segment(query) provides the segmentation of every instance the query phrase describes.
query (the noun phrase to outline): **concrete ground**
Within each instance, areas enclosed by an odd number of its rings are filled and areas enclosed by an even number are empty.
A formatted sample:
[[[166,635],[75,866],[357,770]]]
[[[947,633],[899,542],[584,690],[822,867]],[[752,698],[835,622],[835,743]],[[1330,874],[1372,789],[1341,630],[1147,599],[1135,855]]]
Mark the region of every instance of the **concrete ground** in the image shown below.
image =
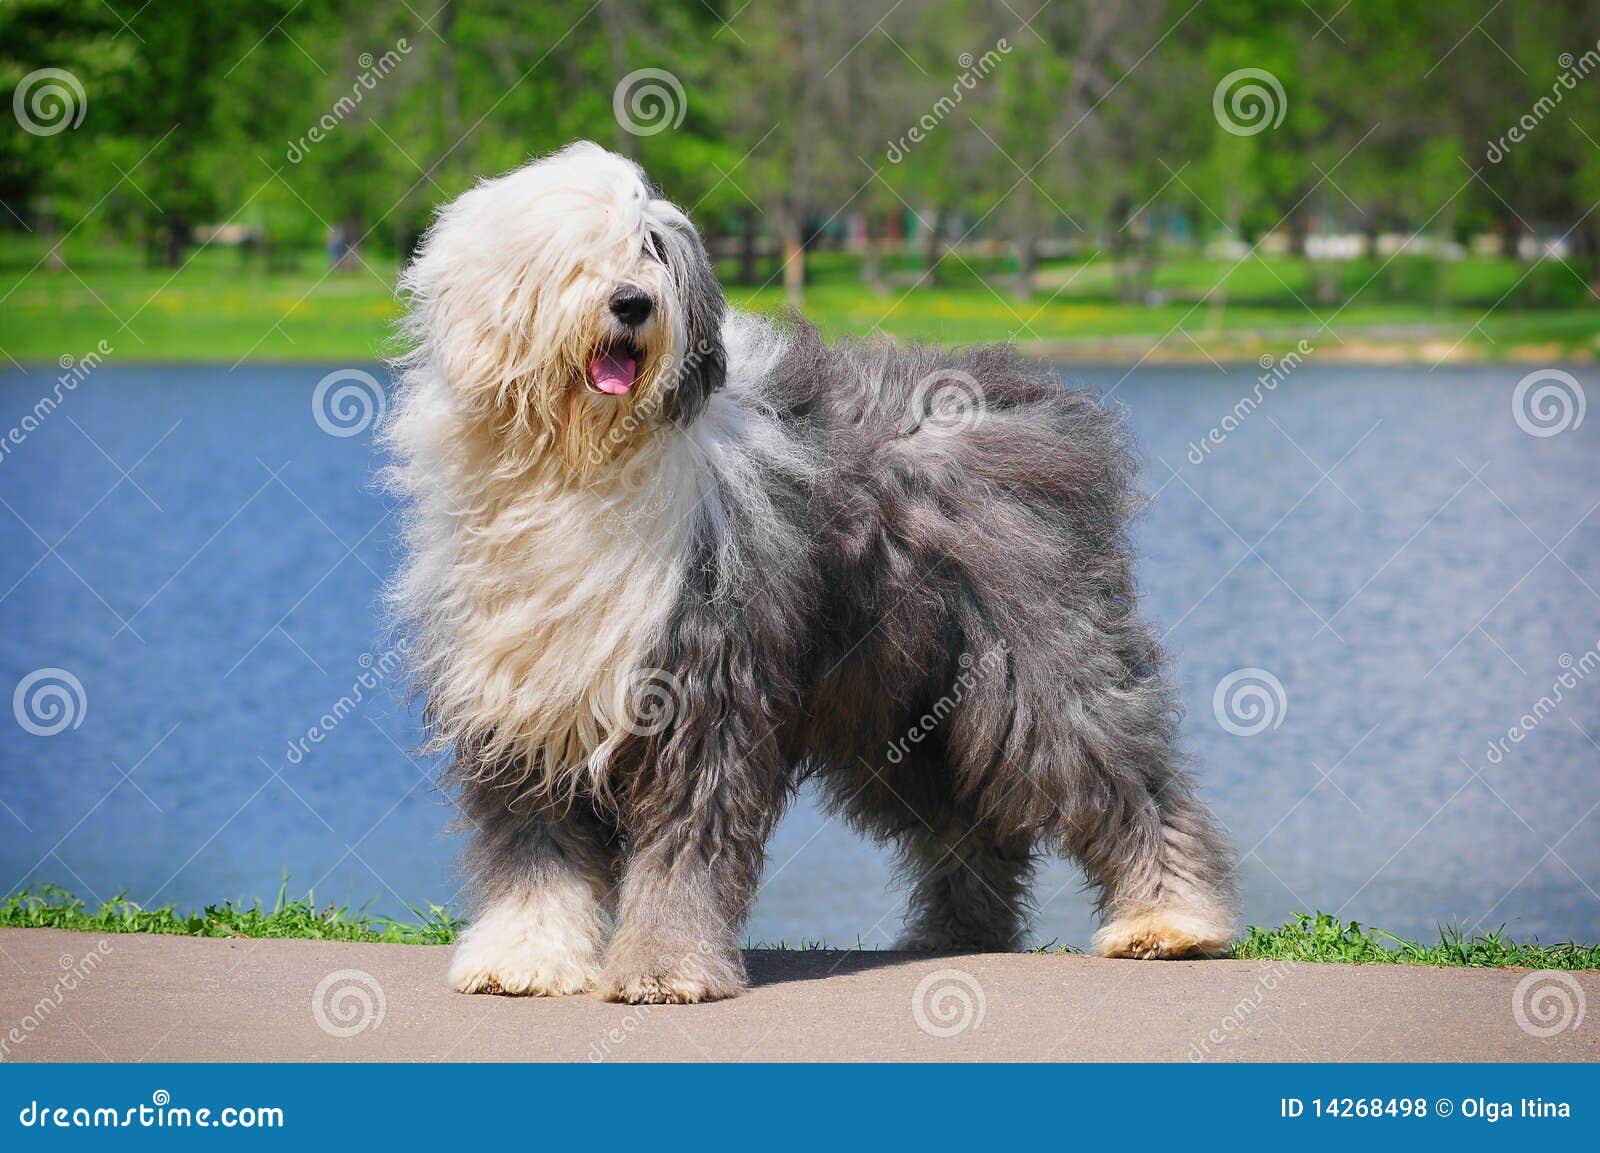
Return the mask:
[[[1246,961],[1142,962],[1015,953],[935,957],[887,952],[750,952],[751,991],[740,999],[701,1006],[623,1006],[581,997],[534,999],[457,995],[445,986],[448,948],[274,940],[262,941],[0,930],[0,1060],[23,1061],[506,1061],[697,1060],[951,1061],[955,1060],[1600,1061],[1600,973],[1530,975],[1524,971],[1306,965]]]

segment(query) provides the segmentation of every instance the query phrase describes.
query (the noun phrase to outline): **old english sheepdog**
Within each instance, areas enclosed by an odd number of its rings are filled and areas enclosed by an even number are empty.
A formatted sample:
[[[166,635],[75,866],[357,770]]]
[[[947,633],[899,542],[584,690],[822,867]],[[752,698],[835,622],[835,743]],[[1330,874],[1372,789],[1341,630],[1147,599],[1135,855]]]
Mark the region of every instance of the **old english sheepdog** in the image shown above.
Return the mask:
[[[700,234],[631,161],[584,141],[468,191],[441,211],[403,278],[410,342],[385,436],[392,485],[406,499],[406,562],[392,592],[434,749],[454,753],[447,775],[472,834],[466,857],[475,914],[456,951],[449,978],[460,991],[554,996],[589,990],[621,1002],[697,1002],[736,995],[748,982],[739,947],[772,829],[803,779],[856,828],[897,848],[911,889],[903,947],[945,951],[1012,950],[1025,935],[1031,866],[1040,852],[1071,854],[1100,895],[1099,953],[1148,959],[1220,952],[1235,925],[1231,854],[1175,752],[1179,708],[1156,640],[1138,616],[1127,525],[1136,507],[1128,433],[1116,413],[997,347],[950,353],[878,342],[825,345],[803,321],[776,324],[728,310]]]

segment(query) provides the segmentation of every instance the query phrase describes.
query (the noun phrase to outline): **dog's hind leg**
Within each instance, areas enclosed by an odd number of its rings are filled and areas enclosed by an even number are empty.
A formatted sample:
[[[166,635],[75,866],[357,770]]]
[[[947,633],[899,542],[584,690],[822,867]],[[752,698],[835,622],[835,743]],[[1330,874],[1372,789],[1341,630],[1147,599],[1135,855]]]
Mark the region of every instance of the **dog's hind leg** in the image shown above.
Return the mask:
[[[1095,950],[1106,957],[1173,958],[1218,955],[1226,949],[1236,921],[1231,854],[1216,824],[1182,773],[1174,773],[1160,786],[1079,826],[1069,840],[1092,881],[1101,888],[1104,923],[1093,938]]]
[[[478,912],[459,939],[449,973],[450,983],[461,992],[543,996],[574,994],[594,986],[602,962],[607,926],[603,905],[610,889],[615,854],[609,831],[578,801],[569,811],[513,812],[499,805],[480,803],[467,810],[477,827],[466,857]]]
[[[864,758],[844,759],[818,776],[827,805],[855,828],[896,850],[900,878],[908,887],[908,908],[897,948],[943,952],[996,952],[1019,948],[1027,927],[1033,858],[1031,839],[1026,833],[1006,836],[954,795],[954,784],[943,742],[932,737],[868,769]]]
[[[1082,668],[1122,669],[1122,676],[1088,675],[1058,662],[1040,664],[1037,653],[1015,644],[1009,697],[986,712],[988,724],[965,726],[965,767],[985,784],[981,799],[1001,827],[1034,829],[1047,844],[1079,860],[1098,895],[1103,924],[1092,941],[1097,952],[1111,957],[1164,958],[1214,955],[1225,950],[1237,920],[1233,854],[1216,821],[1197,795],[1175,747],[1179,712],[1171,686],[1159,671],[1159,657],[1142,633],[1125,629],[1077,646]]]
[[[903,867],[911,882],[905,930],[896,947],[945,952],[983,952],[1010,951],[1020,947],[1027,925],[1028,891],[1032,873],[1032,851],[1026,839],[1003,839],[980,824],[957,821],[931,828],[919,825],[901,837]]]

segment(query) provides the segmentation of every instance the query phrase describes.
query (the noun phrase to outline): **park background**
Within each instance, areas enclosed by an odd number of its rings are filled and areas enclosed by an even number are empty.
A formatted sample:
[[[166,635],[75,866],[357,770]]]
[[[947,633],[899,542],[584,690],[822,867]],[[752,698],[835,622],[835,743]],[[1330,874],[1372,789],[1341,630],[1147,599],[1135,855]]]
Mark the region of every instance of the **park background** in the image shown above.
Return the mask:
[[[433,788],[378,604],[394,559],[394,508],[373,483],[372,427],[384,407],[397,271],[437,207],[474,183],[583,136],[636,158],[706,232],[732,303],[768,313],[798,310],[830,337],[1011,342],[1126,409],[1146,449],[1151,510],[1139,530],[1147,608],[1177,658],[1204,792],[1239,844],[1249,920],[1266,924],[1318,908],[1423,936],[1441,922],[1550,938],[1600,938],[1600,677],[1600,540],[1593,525],[1600,458],[1584,390],[1600,340],[1600,18],[1591,4],[1467,0],[1408,7],[1364,0],[931,2],[294,0],[12,0],[0,8],[0,637],[0,686],[16,696],[0,749],[0,894],[59,883],[93,902],[122,893],[144,905],[274,897],[279,885],[394,915],[457,901],[449,802]],[[751,933],[764,940],[884,943],[897,924],[888,861],[803,800],[779,832]],[[1092,918],[1073,869],[1050,864],[1041,875],[1039,939],[1085,943]]]

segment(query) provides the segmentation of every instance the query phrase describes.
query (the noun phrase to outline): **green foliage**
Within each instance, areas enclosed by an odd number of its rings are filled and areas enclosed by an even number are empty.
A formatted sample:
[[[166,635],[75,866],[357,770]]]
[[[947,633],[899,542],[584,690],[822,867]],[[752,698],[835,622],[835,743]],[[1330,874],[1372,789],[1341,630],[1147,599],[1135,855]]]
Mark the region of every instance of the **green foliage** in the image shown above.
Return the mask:
[[[147,910],[119,895],[93,911],[68,891],[52,886],[10,896],[0,903],[0,928],[48,928],[101,933],[140,933],[208,937],[280,938],[425,944],[451,943],[463,923],[441,907],[431,906],[425,911],[412,909],[418,920],[412,924],[367,916],[364,912],[331,905],[319,909],[311,893],[299,900],[286,899],[286,880],[271,908],[237,905],[231,902],[207,906],[204,912],[182,915],[169,905]]]
[[[1180,224],[1183,237],[1421,230],[1433,240],[1481,229],[1570,231],[1579,277],[1537,273],[1511,304],[1561,307],[1587,302],[1582,283],[1600,274],[1600,214],[1588,213],[1600,158],[1582,125],[1600,122],[1600,84],[1581,79],[1501,161],[1485,162],[1485,149],[1552,92],[1563,60],[1592,47],[1595,34],[1583,5],[1501,5],[1486,13],[1480,0],[1445,0],[1423,7],[1357,0],[1329,12],[1294,0],[1249,0],[1197,8],[1167,0],[1058,0],[1026,18],[1007,0],[912,0],[888,10],[843,0],[756,5],[715,0],[539,0],[535,4],[334,0],[9,0],[0,6],[0,104],[41,66],[70,70],[88,95],[82,127],[49,136],[9,130],[0,159],[0,227],[123,239],[174,265],[207,225],[242,224],[276,248],[306,246],[341,224],[372,249],[405,252],[435,208],[477,180],[583,136],[633,155],[700,221],[731,230],[751,216],[765,237],[794,238],[860,211],[878,227],[892,214],[1011,247],[1021,297],[1040,241],[1064,237],[1119,257],[1119,292],[1130,302],[1145,297],[1172,240],[1158,223]],[[630,135],[613,110],[620,79],[643,68],[669,72],[680,91],[661,130]],[[1224,131],[1212,105],[1223,78],[1247,70],[1269,75],[1280,92],[1258,132]],[[1395,299],[1427,301],[1433,271],[1414,266],[1384,273]],[[396,59],[374,82],[373,60]]]
[[[1593,292],[1580,271],[1561,260],[1547,259],[1527,269],[1516,286],[1510,299],[1517,306],[1532,308],[1553,308],[1581,306],[1594,303]]]
[[[1345,922],[1332,915],[1319,912],[1314,915],[1299,913],[1278,928],[1251,927],[1230,953],[1234,958],[1339,963],[1402,963],[1454,967],[1507,968],[1600,969],[1600,945],[1519,943],[1511,940],[1503,928],[1475,935],[1456,927],[1441,926],[1439,942],[1430,945],[1408,940],[1357,922]]]

